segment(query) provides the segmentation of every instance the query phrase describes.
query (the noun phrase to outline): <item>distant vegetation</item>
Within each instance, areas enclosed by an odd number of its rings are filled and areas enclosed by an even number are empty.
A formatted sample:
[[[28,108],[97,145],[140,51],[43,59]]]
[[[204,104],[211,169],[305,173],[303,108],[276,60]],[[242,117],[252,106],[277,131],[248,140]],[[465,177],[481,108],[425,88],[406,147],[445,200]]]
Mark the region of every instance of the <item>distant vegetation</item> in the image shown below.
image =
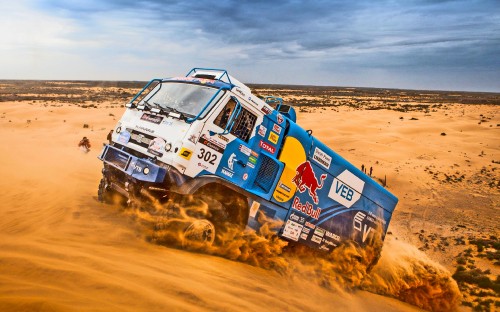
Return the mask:
[[[421,111],[429,113],[448,104],[477,104],[500,105],[500,93],[437,91],[407,90],[395,89],[334,87],[287,85],[277,85],[249,84],[255,94],[266,96],[271,95],[284,98],[285,103],[301,108],[307,112],[307,108],[347,106],[357,109],[373,110],[382,109],[401,111]],[[13,101],[59,101],[78,104],[96,104],[106,101],[118,101],[124,103],[128,102],[146,83],[145,81],[65,81],[21,80],[0,80],[0,102]]]

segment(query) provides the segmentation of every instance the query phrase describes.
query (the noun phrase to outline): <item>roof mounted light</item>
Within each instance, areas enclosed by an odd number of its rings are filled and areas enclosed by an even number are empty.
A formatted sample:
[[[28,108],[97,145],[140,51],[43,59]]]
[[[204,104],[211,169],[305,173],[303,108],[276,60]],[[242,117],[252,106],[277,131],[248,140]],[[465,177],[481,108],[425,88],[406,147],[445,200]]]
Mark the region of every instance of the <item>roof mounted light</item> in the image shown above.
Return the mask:
[[[135,108],[136,106],[132,103],[128,103],[124,106],[127,108]]]
[[[137,107],[138,110],[145,110],[146,106],[143,104],[139,105]]]
[[[169,111],[169,116],[171,117],[178,118],[178,120],[181,116],[181,115],[180,113],[170,112]]]
[[[159,108],[154,107],[156,108],[151,108],[151,112],[156,113],[160,113],[161,111],[161,109]]]

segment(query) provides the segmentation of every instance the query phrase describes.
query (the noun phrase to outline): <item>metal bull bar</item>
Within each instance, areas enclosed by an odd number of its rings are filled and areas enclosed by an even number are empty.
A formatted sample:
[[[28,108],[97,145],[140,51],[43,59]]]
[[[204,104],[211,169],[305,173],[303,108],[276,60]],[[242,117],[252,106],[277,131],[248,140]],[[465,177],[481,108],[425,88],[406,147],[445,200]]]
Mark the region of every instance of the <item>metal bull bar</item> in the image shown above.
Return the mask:
[[[102,152],[98,157],[100,160],[109,165],[140,181],[158,183],[163,181],[167,173],[166,169],[157,165],[146,159],[139,158],[119,149],[109,145],[105,145]]]

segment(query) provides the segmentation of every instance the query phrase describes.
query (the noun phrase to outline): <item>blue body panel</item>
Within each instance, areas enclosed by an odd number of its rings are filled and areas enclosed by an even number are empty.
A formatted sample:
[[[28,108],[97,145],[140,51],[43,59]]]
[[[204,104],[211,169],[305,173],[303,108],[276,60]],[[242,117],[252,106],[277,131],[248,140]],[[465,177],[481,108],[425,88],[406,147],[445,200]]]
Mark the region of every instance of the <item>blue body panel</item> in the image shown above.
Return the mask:
[[[115,168],[140,181],[156,183],[161,183],[165,179],[166,173],[165,169],[153,163],[146,159],[136,157],[109,145],[106,145],[99,157],[99,159]]]

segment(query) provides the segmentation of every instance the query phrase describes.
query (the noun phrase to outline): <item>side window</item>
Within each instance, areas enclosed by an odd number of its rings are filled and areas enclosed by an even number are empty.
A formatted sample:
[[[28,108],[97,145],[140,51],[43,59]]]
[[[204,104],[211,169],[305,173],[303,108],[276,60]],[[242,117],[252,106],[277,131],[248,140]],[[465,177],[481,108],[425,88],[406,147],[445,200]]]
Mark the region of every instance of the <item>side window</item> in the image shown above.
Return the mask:
[[[222,128],[223,130],[226,127],[232,112],[236,106],[236,102],[232,99],[229,100],[229,101],[219,114],[214,121],[214,124]]]
[[[240,112],[235,119],[230,133],[238,137],[247,143],[254,129],[257,117],[244,108],[242,107]],[[215,124],[223,129],[225,129],[229,121],[231,114],[236,107],[236,103],[232,98],[222,110],[219,114],[214,121]]]

